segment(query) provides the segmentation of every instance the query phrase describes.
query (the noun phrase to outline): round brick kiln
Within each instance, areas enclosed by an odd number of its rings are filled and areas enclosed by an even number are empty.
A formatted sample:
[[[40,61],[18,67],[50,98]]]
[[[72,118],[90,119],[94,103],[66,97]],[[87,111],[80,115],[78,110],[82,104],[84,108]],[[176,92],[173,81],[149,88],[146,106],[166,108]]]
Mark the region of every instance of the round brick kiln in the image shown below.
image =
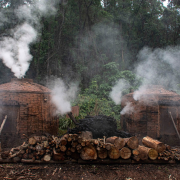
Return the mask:
[[[52,134],[57,135],[58,129],[58,117],[53,116],[54,108],[50,101],[50,89],[38,84],[34,83],[32,79],[12,79],[11,82],[0,85],[0,125],[7,114],[7,119],[3,129],[1,133],[1,143],[3,148],[7,147],[11,147],[22,143],[23,139],[23,134],[28,136],[32,134],[48,133]]]
[[[124,108],[121,115],[121,125],[122,129],[138,136],[145,136],[147,135],[151,137],[159,139],[161,141],[171,145],[179,145],[180,141],[176,132],[175,128],[173,124],[173,119],[176,127],[180,133],[180,95],[172,91],[165,90],[162,86],[152,86],[148,87],[142,91],[137,92],[133,92],[124,96],[121,103],[121,107]],[[138,97],[138,100],[134,100],[134,96]]]

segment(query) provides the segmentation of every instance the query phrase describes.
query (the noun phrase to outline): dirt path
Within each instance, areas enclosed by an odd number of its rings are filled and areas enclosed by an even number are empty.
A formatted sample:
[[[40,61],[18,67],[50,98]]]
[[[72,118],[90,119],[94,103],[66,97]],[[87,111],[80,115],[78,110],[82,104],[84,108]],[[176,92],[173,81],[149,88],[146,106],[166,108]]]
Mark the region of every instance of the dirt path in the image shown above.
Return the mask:
[[[55,164],[33,165],[28,165],[19,163],[21,164],[0,164],[0,180],[40,180],[85,180],[136,180],[155,180],[153,179],[162,180],[180,180],[180,164],[158,164],[160,165],[154,164],[135,164],[113,165],[90,165],[68,164]]]

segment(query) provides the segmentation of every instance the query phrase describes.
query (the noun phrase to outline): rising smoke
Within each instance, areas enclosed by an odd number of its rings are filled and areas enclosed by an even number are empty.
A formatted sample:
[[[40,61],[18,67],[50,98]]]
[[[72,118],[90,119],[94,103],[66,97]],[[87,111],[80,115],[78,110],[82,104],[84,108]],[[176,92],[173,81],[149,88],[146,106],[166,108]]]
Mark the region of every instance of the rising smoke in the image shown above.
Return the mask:
[[[17,78],[22,78],[25,74],[29,67],[30,61],[32,60],[32,56],[30,55],[30,51],[29,47],[31,43],[35,42],[38,36],[38,31],[40,28],[40,18],[43,16],[51,15],[55,13],[56,13],[56,11],[55,7],[58,1],[54,0],[44,0],[38,1],[38,0],[31,4],[25,4],[21,6],[14,10],[14,14],[15,16],[21,24],[17,25],[14,29],[11,29],[9,37],[4,37],[0,42],[0,58],[7,67],[11,69],[11,70]],[[7,20],[1,12],[0,21],[0,25],[6,21],[8,21]]]
[[[146,88],[149,88],[149,85],[160,85],[167,89],[172,90],[176,90],[178,86],[178,73],[180,66],[180,62],[179,58],[180,54],[180,48],[178,47],[168,47],[164,49],[157,49],[153,50],[149,48],[145,47],[139,52],[138,57],[138,61],[141,61],[140,62],[135,70],[136,75],[143,77],[143,80],[141,85],[138,90],[134,93],[134,99],[137,100],[141,97],[139,97],[144,92]]]
[[[121,101],[123,90],[125,90],[129,88],[130,88],[130,86],[129,82],[128,82],[124,79],[120,79],[112,89],[111,93],[110,91],[110,96],[111,98],[115,103],[117,105],[121,103]]]
[[[120,113],[122,115],[126,114],[130,114],[134,112],[135,110],[131,102],[127,102],[126,105]]]
[[[179,81],[178,82],[179,77],[178,74],[180,67],[180,47],[178,46],[176,47],[166,47],[165,49],[161,49],[159,48],[154,50],[150,48],[146,47],[145,47],[138,53],[137,60],[139,62],[134,70],[135,74],[139,77],[142,77],[142,82],[140,86],[137,91],[134,92],[133,97],[136,101],[141,99],[145,100],[146,98],[146,94],[144,93],[146,89],[151,87],[154,85],[160,85],[169,90],[177,90]],[[130,103],[129,101],[121,112],[121,114],[125,114],[132,113],[133,110]],[[121,93],[120,89],[119,92],[114,93],[113,99],[111,95],[111,97],[116,104],[117,104],[117,99],[119,99],[119,94],[122,94]],[[118,84],[112,88],[112,92],[109,94],[113,94],[112,93],[117,86],[118,88]],[[119,100],[118,103],[120,103]]]
[[[56,107],[56,115],[63,115],[69,112],[71,112],[71,101],[72,103],[75,99],[78,91],[78,83],[71,83],[67,86],[62,79],[58,78],[59,79],[56,79],[49,84],[51,84],[50,87],[52,90],[52,101]]]

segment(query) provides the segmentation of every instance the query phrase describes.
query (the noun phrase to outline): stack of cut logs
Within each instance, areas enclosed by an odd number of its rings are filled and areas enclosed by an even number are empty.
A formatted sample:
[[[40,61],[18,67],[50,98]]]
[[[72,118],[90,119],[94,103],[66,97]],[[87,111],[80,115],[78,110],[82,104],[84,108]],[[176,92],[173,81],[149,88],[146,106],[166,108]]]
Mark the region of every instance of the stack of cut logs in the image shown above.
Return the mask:
[[[83,161],[94,160],[93,162],[101,160],[102,161],[114,161],[119,159],[124,160],[130,160],[131,163],[136,162],[141,162],[147,160],[155,161],[165,160],[163,161],[175,160],[180,161],[180,154],[177,149],[171,149],[171,147],[157,140],[151,138],[147,136],[142,139],[142,144],[144,145],[139,145],[139,141],[137,137],[123,138],[115,136],[107,138],[106,139],[105,135],[103,139],[92,139],[92,133],[88,131],[84,131],[79,134],[66,134],[61,137],[49,136],[35,136],[28,138],[27,142],[25,142],[20,146],[7,151],[1,152],[1,162],[20,162],[31,163],[39,162],[37,163],[46,162],[50,162],[77,161]]]

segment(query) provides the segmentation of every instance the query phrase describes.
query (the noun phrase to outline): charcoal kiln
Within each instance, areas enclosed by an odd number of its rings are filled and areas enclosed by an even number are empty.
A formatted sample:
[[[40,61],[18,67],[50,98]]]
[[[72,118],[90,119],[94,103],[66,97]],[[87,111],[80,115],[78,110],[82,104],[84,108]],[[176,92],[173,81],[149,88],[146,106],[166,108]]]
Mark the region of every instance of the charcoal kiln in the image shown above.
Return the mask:
[[[180,145],[180,140],[176,131],[180,132],[180,95],[173,91],[169,91],[165,89],[161,86],[149,86],[142,92],[136,92],[136,95],[140,98],[136,101],[133,97],[135,94],[135,92],[126,95],[122,98],[121,107],[124,108],[128,105],[130,107],[130,111],[124,112],[126,113],[121,114],[121,125],[122,129],[130,133],[135,134],[142,137],[147,135],[160,140],[165,143],[172,145]],[[175,125],[173,125],[173,120]]]
[[[11,82],[0,85],[0,125],[7,114],[7,119],[5,124],[1,133],[1,144],[2,148],[6,148],[21,144],[23,140],[23,134],[30,136],[31,134],[44,133],[48,133],[52,134],[57,135],[58,129],[58,118],[53,115],[55,109],[50,100],[51,96],[50,93],[50,89],[38,84],[34,83],[32,79],[12,79]]]

